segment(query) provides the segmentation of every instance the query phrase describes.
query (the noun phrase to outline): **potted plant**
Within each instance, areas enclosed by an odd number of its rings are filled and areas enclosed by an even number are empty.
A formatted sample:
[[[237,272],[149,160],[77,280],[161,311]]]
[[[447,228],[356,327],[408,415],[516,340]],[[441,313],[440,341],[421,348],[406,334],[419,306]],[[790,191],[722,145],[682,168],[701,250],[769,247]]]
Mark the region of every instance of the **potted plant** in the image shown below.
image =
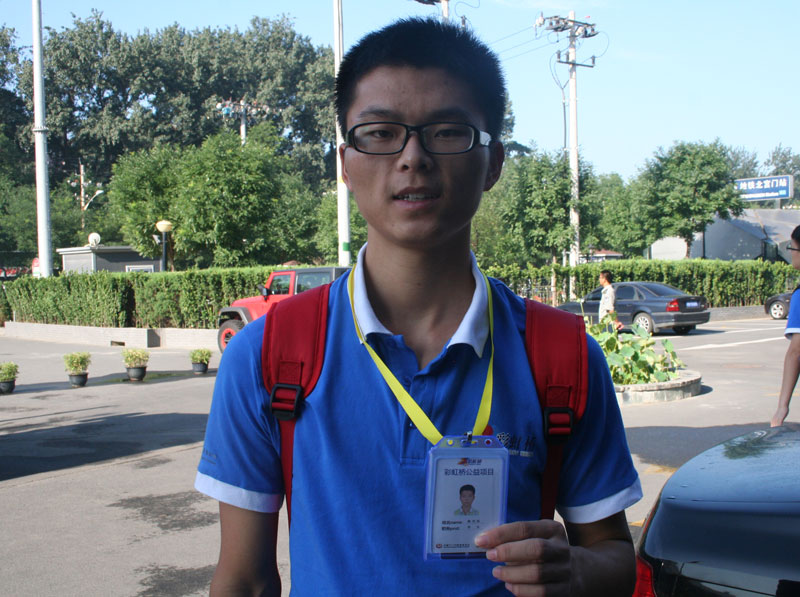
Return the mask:
[[[148,350],[144,349],[131,348],[122,350],[122,356],[127,372],[128,376],[131,381],[142,381],[146,374],[146,369],[150,354]]]
[[[208,369],[208,365],[212,354],[210,349],[205,348],[190,350],[190,358],[192,365],[192,369],[195,374],[205,374]]]
[[[88,377],[88,367],[91,361],[91,356],[89,352],[75,352],[68,353],[63,356],[66,370],[68,374],[70,383],[73,388],[82,387],[87,383]]]
[[[9,394],[13,392],[15,388],[15,382],[19,369],[18,365],[13,362],[2,362],[0,365],[0,394]]]

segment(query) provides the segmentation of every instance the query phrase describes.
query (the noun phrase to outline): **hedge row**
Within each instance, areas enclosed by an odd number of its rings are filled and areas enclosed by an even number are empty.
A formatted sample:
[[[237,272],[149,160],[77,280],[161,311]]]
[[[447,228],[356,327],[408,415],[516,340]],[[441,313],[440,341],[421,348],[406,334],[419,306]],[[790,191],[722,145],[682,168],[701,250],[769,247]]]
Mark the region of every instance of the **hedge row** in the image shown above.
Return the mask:
[[[141,327],[216,328],[218,310],[239,298],[256,295],[258,285],[266,281],[274,267],[263,267],[197,270],[172,273],[120,273],[70,274],[42,279],[26,276],[6,285],[5,292],[10,309],[16,321],[108,327]]]
[[[705,296],[712,307],[726,307],[756,305],[763,304],[766,298],[795,286],[797,273],[789,264],[757,261],[688,260],[672,261],[633,259],[580,265],[573,270],[569,267],[551,266],[540,268],[529,267],[524,270],[511,266],[492,266],[486,269],[487,274],[503,279],[517,294],[530,297],[536,294],[547,294],[555,273],[556,303],[564,301],[568,293],[570,275],[574,270],[576,295],[582,296],[598,287],[598,275],[601,270],[606,269],[612,273],[615,281],[651,281],[665,283],[678,288],[687,293]]]
[[[42,279],[25,276],[5,285],[5,292],[0,292],[0,323],[13,315],[16,321],[110,327],[143,327],[216,328],[218,310],[239,298],[256,295],[258,283],[264,283],[275,266],[197,270],[176,273],[70,274]],[[611,270],[616,281],[639,280],[663,282],[677,287],[688,293],[704,295],[714,307],[760,305],[768,297],[794,286],[796,272],[788,264],[776,264],[759,261],[724,261],[702,260],[664,261],[638,259],[582,265],[574,269],[577,295],[582,296],[597,287],[597,278],[601,269]],[[555,303],[563,301],[567,294],[571,270],[567,267],[555,266],[521,269],[515,266],[489,266],[486,272],[505,281],[514,291],[524,296],[544,295],[545,301],[552,298],[548,293],[555,273]]]

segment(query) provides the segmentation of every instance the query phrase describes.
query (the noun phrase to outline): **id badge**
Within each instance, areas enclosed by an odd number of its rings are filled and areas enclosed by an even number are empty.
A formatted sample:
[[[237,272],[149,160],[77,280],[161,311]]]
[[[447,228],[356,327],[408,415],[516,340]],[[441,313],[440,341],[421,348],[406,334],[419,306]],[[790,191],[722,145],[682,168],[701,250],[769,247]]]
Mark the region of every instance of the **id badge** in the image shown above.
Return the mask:
[[[509,453],[495,436],[465,436],[445,436],[428,451],[427,467],[424,559],[431,560],[473,558],[485,558],[485,550],[477,547],[474,542],[475,537],[483,531],[505,523],[506,515]]]

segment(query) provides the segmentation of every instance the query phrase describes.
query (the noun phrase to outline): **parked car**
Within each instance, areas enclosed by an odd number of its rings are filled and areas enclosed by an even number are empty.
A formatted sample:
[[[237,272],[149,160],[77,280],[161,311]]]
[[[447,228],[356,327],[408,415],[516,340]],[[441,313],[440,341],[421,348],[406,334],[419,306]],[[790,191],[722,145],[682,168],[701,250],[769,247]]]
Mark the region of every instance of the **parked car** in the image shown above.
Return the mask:
[[[702,453],[681,466],[667,482],[645,522],[637,547],[637,585],[633,597],[756,596],[800,596],[800,476],[797,471],[800,460],[800,425],[787,424],[782,427],[761,430],[735,438]]]
[[[778,320],[786,318],[788,315],[789,308],[792,291],[790,291],[769,297],[765,302],[764,308],[766,313],[770,315],[774,319]]]
[[[660,330],[670,328],[677,334],[687,334],[700,324],[708,323],[710,315],[705,297],[688,295],[680,290],[665,284],[653,282],[621,282],[612,284],[616,293],[616,308],[619,321],[628,329],[635,323],[651,334]],[[559,308],[576,314],[588,316],[593,323],[597,322],[602,287],[598,287],[580,300],[562,304]]]
[[[218,347],[222,353],[231,338],[248,323],[267,313],[274,304],[301,292],[331,282],[350,269],[346,267],[317,267],[315,268],[290,268],[272,272],[265,285],[258,285],[260,295],[235,300],[231,305],[220,310],[218,317]]]

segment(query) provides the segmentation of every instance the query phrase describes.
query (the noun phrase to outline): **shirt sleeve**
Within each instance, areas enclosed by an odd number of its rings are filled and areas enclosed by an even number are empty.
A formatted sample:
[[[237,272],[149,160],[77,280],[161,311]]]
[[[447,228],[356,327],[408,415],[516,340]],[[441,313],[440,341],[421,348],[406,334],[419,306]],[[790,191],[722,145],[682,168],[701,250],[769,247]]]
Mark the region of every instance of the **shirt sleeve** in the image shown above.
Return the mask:
[[[278,512],[283,502],[283,486],[280,456],[280,433],[276,421],[264,411],[269,399],[262,381],[261,358],[264,322],[263,316],[246,326],[232,338],[223,354],[217,376],[206,432],[203,450],[194,487],[214,499],[245,509],[263,512]]]
[[[784,333],[787,338],[791,339],[792,335],[796,333],[800,333],[800,289],[797,289],[792,293],[790,302],[786,328]]]
[[[640,482],[630,454],[614,387],[602,349],[592,337],[587,336],[589,363],[589,391],[586,409],[565,449],[565,455],[560,476],[557,508],[564,520],[575,523],[587,523],[597,521],[622,511],[641,499],[642,493]]]

